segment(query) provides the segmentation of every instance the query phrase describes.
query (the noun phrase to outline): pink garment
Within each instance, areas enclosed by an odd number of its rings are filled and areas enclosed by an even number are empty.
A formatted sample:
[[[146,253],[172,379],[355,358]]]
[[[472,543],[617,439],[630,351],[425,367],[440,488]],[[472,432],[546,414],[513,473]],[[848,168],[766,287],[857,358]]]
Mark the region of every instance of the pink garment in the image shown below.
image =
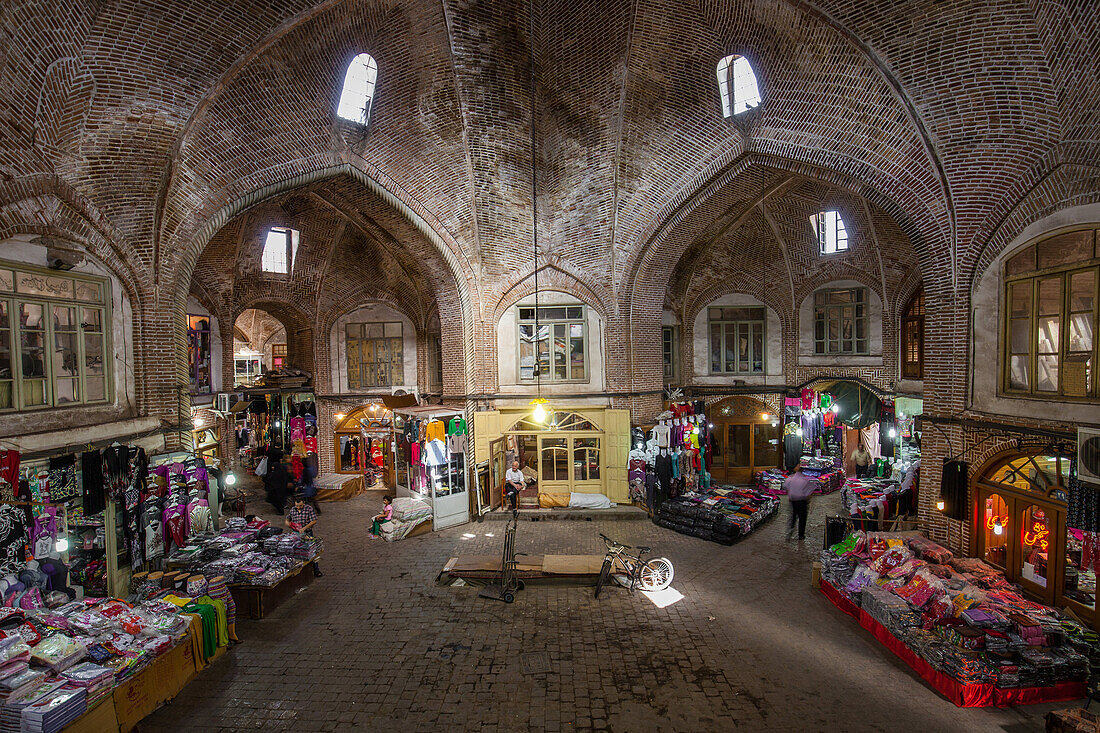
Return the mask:
[[[386,520],[392,520],[393,514],[393,508],[392,504],[386,504],[383,510],[383,514]]]
[[[420,462],[420,447],[419,442],[413,442],[410,447],[411,463],[414,465],[418,465]]]

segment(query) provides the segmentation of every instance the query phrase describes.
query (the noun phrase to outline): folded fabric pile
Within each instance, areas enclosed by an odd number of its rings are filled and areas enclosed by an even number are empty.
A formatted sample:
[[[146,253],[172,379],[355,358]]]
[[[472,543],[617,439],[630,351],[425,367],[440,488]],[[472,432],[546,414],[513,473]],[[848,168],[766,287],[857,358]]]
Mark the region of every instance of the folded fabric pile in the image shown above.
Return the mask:
[[[23,733],[56,733],[83,714],[86,709],[87,691],[81,687],[65,684],[22,709],[21,714],[21,725]]]
[[[759,471],[754,474],[754,481],[756,490],[760,493],[767,494],[773,496],[781,496],[787,493],[783,485],[788,476],[787,472],[780,469],[768,469],[770,470]]]
[[[716,486],[705,492],[692,492],[664,501],[660,506],[654,520],[658,525],[689,535],[729,545],[736,539],[749,533],[758,525],[777,511],[779,502],[775,497],[757,491],[729,486]]]
[[[926,538],[886,533],[856,532],[821,553],[822,577],[933,667],[964,684],[989,683],[1001,688],[1036,687],[1069,680],[1081,681],[1100,668],[1100,636],[1054,610],[1024,597],[996,568],[974,558],[953,558],[949,551]]]

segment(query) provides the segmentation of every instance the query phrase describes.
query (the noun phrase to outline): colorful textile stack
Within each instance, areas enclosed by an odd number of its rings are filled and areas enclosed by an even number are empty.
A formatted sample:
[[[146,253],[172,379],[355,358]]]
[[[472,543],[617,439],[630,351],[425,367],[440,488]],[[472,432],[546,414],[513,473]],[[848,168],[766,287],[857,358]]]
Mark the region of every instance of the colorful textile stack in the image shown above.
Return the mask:
[[[895,534],[857,532],[821,553],[822,580],[858,606],[935,669],[964,684],[990,683],[999,688],[1033,687],[1087,679],[1091,671],[1100,671],[1100,636],[1054,610],[1029,600],[997,570],[976,558],[951,558],[951,553],[929,539]],[[946,558],[948,565],[935,562]]]
[[[770,469],[763,471],[759,471],[754,474],[754,481],[756,489],[759,493],[766,494],[773,496],[781,496],[787,493],[783,485],[789,474],[781,469]]]
[[[751,490],[728,486],[719,486],[702,493],[693,492],[666,501],[661,504],[654,520],[660,526],[693,536],[725,544],[729,544],[739,537],[749,533],[760,523],[777,511],[779,502],[776,498]]]

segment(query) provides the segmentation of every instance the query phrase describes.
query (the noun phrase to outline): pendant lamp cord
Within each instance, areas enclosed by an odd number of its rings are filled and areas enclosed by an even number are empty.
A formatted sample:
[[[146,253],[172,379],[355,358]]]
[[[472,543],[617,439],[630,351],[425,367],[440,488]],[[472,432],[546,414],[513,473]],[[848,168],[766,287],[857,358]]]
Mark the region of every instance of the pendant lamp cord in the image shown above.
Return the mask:
[[[534,360],[537,383],[537,395],[541,400],[541,373],[538,344],[541,340],[541,331],[539,305],[539,279],[537,220],[538,213],[537,196],[536,124],[536,114],[535,43],[534,0],[529,0],[529,44],[531,119],[531,138],[532,208],[532,229],[535,301]],[[552,365],[552,344],[548,334],[548,357]]]

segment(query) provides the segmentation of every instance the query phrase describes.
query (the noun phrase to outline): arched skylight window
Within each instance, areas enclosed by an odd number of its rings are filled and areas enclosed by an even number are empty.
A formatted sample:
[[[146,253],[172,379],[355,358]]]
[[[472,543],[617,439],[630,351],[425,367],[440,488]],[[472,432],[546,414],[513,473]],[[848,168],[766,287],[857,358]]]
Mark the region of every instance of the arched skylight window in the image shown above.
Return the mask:
[[[281,227],[275,227],[268,232],[262,252],[261,265],[264,272],[280,274],[288,274],[292,271],[298,245],[298,231],[293,229]]]
[[[820,212],[810,217],[810,223],[819,243],[819,250],[822,255],[834,254],[848,250],[848,237],[844,223],[838,211],[834,210]]]
[[[724,117],[740,114],[759,105],[761,100],[756,77],[748,60],[740,55],[729,55],[718,62],[717,75]]]
[[[337,111],[338,116],[358,124],[367,125],[370,113],[378,71],[375,59],[367,53],[361,53],[353,59],[347,70]]]

